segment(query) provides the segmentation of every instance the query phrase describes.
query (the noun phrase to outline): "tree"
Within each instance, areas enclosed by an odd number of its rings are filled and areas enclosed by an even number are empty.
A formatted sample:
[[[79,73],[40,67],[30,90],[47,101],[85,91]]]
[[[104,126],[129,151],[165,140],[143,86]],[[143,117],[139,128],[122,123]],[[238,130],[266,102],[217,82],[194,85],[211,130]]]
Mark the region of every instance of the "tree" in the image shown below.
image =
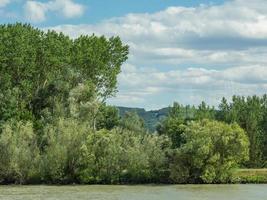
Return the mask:
[[[179,148],[182,143],[182,137],[181,137],[184,131],[185,126],[183,125],[186,123],[186,119],[183,110],[184,112],[184,110],[183,106],[177,103],[174,103],[172,108],[171,106],[170,109],[170,110],[167,118],[162,121],[157,127],[157,131],[159,134],[160,135],[166,135],[171,138],[173,148]]]
[[[112,37],[107,40],[104,36],[98,37],[94,35],[90,36],[81,36],[74,40],[74,43],[72,51],[72,65],[76,70],[80,72],[81,79],[90,80],[96,86],[99,96],[105,99],[113,95],[116,90],[117,80],[117,76],[120,72],[120,68],[123,63],[127,60],[128,51],[128,46],[124,46],[121,41],[119,37]]]
[[[93,134],[89,134],[86,141],[86,144],[82,146],[82,152],[84,167],[81,171],[80,178],[81,182],[86,183],[116,183],[120,181],[121,172],[125,165],[125,157],[128,155],[125,155],[124,146],[122,146],[122,142],[123,138],[119,135],[117,135],[107,130],[100,130]]]
[[[0,135],[0,182],[3,183],[19,183],[19,184],[31,182],[40,181],[39,165],[40,157],[36,136],[33,131],[33,127],[32,123],[28,122],[11,122],[6,122],[3,126],[2,132]]]
[[[81,148],[85,142],[90,130],[89,131],[86,123],[80,123],[74,119],[61,119],[54,125],[50,125],[45,128],[45,134],[43,137],[44,142],[46,145],[44,149],[44,153],[42,154],[41,169],[41,174],[43,179],[48,183],[71,183],[78,182],[79,178],[80,168],[82,164],[81,156],[82,152]]]
[[[228,122],[226,123],[234,122],[232,118],[231,117],[230,110],[231,108],[227,101],[228,100],[224,97],[223,97],[220,104],[219,105],[219,110],[217,114],[216,119],[219,119],[217,120]]]
[[[134,131],[132,132],[139,133],[144,133],[146,132],[144,122],[145,121],[141,118],[139,116],[136,112],[127,112],[126,111],[125,116],[123,116],[120,122],[120,127],[121,127],[125,130]]]
[[[173,162],[171,165],[171,177],[174,182],[183,183],[197,183],[201,182],[208,183],[223,183],[231,181],[232,174],[232,170],[244,161],[248,160],[249,142],[245,132],[236,124],[227,125],[227,124],[215,121],[204,120],[199,122],[192,122],[188,124],[183,135],[182,136],[185,142],[177,151],[174,156]]]
[[[263,129],[262,134],[261,140],[262,142],[262,152],[263,160],[264,162],[262,167],[267,167],[267,95],[264,95],[262,98],[262,106],[263,118],[260,125],[262,128]]]
[[[63,34],[52,31],[44,32],[29,25],[17,23],[18,24],[0,25],[0,89],[2,94],[1,99],[0,120],[5,121],[9,119],[14,118],[25,120],[33,120],[42,118],[41,112],[48,107],[51,111],[55,102],[59,102],[64,105],[68,103],[68,95],[71,90],[81,84],[85,84],[89,81],[95,86],[97,94],[102,103],[109,97],[115,94],[117,83],[117,76],[120,71],[121,64],[126,61],[129,49],[127,45],[123,45],[119,37],[113,37],[108,39],[103,36],[99,37],[94,35],[90,36],[81,36],[77,39],[73,40]],[[6,99],[12,96],[14,100],[10,101]]]
[[[265,109],[266,102],[265,104],[264,97],[251,96],[247,97],[239,96],[233,96],[231,103],[227,104],[224,98],[219,108],[220,117],[217,119],[230,123],[235,122],[239,124],[243,128],[247,134],[249,138],[250,144],[250,159],[246,166],[251,167],[262,167],[263,163],[264,163],[263,152],[266,147],[264,144],[264,134],[266,134],[266,130],[264,127],[265,121],[264,123]]]
[[[104,129],[88,135],[86,142],[82,147],[82,156],[83,166],[80,173],[80,179],[82,183],[136,183],[159,182],[167,179],[166,172],[168,167],[168,163],[166,157],[166,153],[169,148],[169,139],[163,136],[145,135],[138,134],[132,131],[126,130],[122,131],[121,128],[117,128],[110,131]]]
[[[119,126],[120,121],[119,112],[117,108],[113,106],[109,106],[105,104],[102,104],[99,109],[99,111],[96,118],[96,127],[98,130],[103,129],[111,130],[112,129],[118,126]]]
[[[92,127],[95,131],[96,127],[96,121],[97,115],[99,111],[100,103],[98,99],[97,98],[96,90],[94,85],[90,83],[86,83],[88,84],[80,84],[76,87],[70,91],[69,98],[70,116],[77,119],[85,122],[85,121],[89,122],[88,127]]]
[[[213,107],[211,107],[207,105],[203,100],[200,105],[199,105],[197,110],[196,111],[195,115],[195,119],[199,120],[206,119],[215,119],[215,113],[216,115],[215,108]]]

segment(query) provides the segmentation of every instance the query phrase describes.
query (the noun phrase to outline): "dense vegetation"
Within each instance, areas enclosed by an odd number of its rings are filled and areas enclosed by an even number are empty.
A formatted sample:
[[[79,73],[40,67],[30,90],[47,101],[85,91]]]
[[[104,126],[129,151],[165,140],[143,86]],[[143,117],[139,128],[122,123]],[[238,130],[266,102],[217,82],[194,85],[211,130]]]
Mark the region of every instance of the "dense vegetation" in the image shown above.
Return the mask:
[[[174,103],[169,116],[158,126],[158,132],[170,135],[170,137],[176,136],[181,134],[181,132],[178,128],[174,128],[179,124],[187,124],[187,122],[192,120],[196,121],[204,119],[214,120],[223,122],[229,124],[237,123],[245,132],[249,140],[250,145],[249,152],[249,160],[242,165],[250,168],[262,168],[267,166],[267,95],[263,95],[262,97],[256,96],[249,97],[237,96],[233,96],[232,101],[228,103],[225,98],[223,98],[217,110],[213,107],[208,106],[204,101],[198,107],[198,108],[187,106],[190,111],[190,116],[188,117],[183,111],[185,110],[184,106]]]
[[[105,100],[116,93],[117,79],[122,64],[126,61],[128,53],[128,46],[123,44],[118,36],[107,39],[103,36],[81,36],[76,39],[72,39],[62,34],[53,31],[43,32],[26,24],[0,25],[0,179],[0,183],[81,183],[85,184],[100,183],[219,183],[234,181],[234,170],[241,166],[252,167],[262,167],[266,164],[267,102],[266,97],[233,97],[233,103],[228,103],[224,98],[218,110],[208,106],[203,102],[198,108],[184,107],[176,103],[169,109],[168,116],[162,120],[154,134],[147,132],[144,121],[135,113],[126,113],[121,118],[117,108],[105,105]]]

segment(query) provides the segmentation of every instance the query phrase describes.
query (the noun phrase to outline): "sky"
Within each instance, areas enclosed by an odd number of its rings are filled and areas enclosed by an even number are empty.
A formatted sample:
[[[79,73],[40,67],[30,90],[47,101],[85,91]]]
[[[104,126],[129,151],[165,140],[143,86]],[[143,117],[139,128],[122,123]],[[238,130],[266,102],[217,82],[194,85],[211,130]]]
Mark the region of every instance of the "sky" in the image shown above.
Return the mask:
[[[0,23],[24,22],[45,30],[50,29],[63,32],[75,38],[82,34],[90,34],[105,35],[109,37],[116,35],[120,36],[124,43],[130,46],[129,60],[122,66],[122,71],[118,77],[118,91],[117,96],[108,100],[109,104],[122,106],[147,108],[147,110],[160,108],[171,105],[174,101],[184,104],[199,105],[203,100],[212,105],[217,106],[223,96],[231,100],[231,95],[261,95],[267,92],[267,0],[155,0],[34,0],[30,1],[24,0],[0,0]]]

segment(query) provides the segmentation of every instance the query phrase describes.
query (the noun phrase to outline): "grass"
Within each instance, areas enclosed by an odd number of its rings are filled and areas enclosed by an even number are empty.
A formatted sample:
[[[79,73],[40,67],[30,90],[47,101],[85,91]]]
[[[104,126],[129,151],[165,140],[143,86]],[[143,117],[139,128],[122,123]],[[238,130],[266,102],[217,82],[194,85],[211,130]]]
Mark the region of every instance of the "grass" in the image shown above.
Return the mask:
[[[267,169],[238,169],[234,174],[234,182],[241,183],[267,183]]]

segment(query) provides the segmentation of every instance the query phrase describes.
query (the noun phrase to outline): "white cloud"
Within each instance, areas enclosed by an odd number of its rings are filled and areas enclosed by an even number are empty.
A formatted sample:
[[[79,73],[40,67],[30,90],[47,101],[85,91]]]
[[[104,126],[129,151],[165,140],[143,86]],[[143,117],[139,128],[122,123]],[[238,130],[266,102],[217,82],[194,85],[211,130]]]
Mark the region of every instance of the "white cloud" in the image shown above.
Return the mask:
[[[46,19],[47,12],[52,12],[59,13],[63,16],[67,18],[81,17],[85,9],[83,5],[76,3],[75,3],[71,0],[54,0],[43,3],[45,2],[33,1],[27,1],[25,4],[24,9],[26,18],[32,22],[36,22],[34,23],[45,21]]]
[[[28,20],[35,23],[45,21],[46,17],[46,13],[48,9],[44,3],[42,3],[34,1],[27,1],[24,8],[25,10],[25,14]]]
[[[266,0],[255,0],[251,1],[239,0],[230,0],[221,5],[203,5],[191,8],[181,7],[171,7],[156,13],[132,14],[117,18],[106,20],[94,25],[90,24],[72,25],[62,25],[52,28],[58,31],[62,31],[75,38],[82,34],[94,34],[108,36],[119,35],[123,41],[130,45],[130,53],[129,60],[119,77],[119,96],[114,100],[117,104],[121,102],[131,101],[131,96],[139,99],[133,101],[133,105],[143,105],[147,107],[151,104],[158,105],[168,104],[175,100],[179,100],[190,103],[196,103],[200,99],[213,103],[223,96],[229,96],[235,94],[249,95],[254,94],[262,94],[266,92],[267,84],[267,7]]]
[[[94,25],[87,24],[77,25],[62,25],[52,28],[59,31],[63,31],[73,37],[76,37],[82,34],[90,34],[95,33],[99,35],[103,34],[109,36],[118,35],[131,46],[131,57],[132,61],[141,65],[147,65],[155,62],[159,64],[177,66],[177,64],[191,63],[204,65],[208,63],[223,64],[227,63],[240,65],[241,64],[252,64],[256,61],[266,63],[266,59],[267,53],[266,49],[267,41],[267,5],[263,6],[263,0],[256,0],[249,4],[244,1],[236,1],[228,2],[222,5],[206,6],[200,6],[195,8],[171,7],[165,10],[155,13],[149,14],[129,14],[123,17],[110,19]],[[262,51],[263,47],[266,50]]]
[[[76,3],[75,3],[71,0],[56,0],[56,2],[58,5],[58,9],[59,11],[62,7],[63,8],[62,12],[65,17],[70,18],[78,17],[82,16],[85,10],[85,7],[83,5]]]
[[[227,80],[243,83],[252,84],[259,84],[264,83],[262,84],[267,84],[267,66],[263,66],[257,65],[256,66],[252,66],[240,67],[230,68],[226,70],[222,73],[222,77],[223,77]]]
[[[200,40],[209,37],[213,37],[214,42],[220,43],[225,42],[220,39],[225,38],[232,39],[234,38],[267,39],[267,20],[266,16],[267,6],[261,7],[255,6],[266,0],[254,0],[254,6],[248,7],[245,1],[231,1],[219,6],[202,6],[194,8],[174,7],[169,8],[163,11],[151,14],[128,14],[127,16],[119,18],[114,18],[103,22],[95,26],[87,25],[78,26],[82,29],[81,32],[89,32],[93,31],[99,33],[104,33],[108,35],[118,34],[122,36],[125,40],[129,40],[137,42],[140,40],[140,36],[145,37],[149,36],[149,43],[154,39],[164,42],[176,42],[176,45],[180,43],[186,46],[190,44],[186,39]],[[67,29],[71,35],[76,36],[80,33],[76,33],[68,27],[62,26],[57,28]],[[265,12],[262,12],[263,8]],[[193,41],[197,43],[199,41]]]
[[[158,104],[161,105],[165,102],[165,106],[176,100],[184,104],[199,104],[203,99],[213,105],[217,105],[222,97],[230,98],[233,94],[242,95],[260,95],[267,91],[267,66],[262,66],[258,65],[252,66],[242,66],[219,70],[199,68],[189,68],[182,70],[172,70],[163,72],[156,69],[139,68],[128,64],[123,67],[123,71],[119,76],[119,95],[115,98],[110,100],[111,103],[119,105],[126,105],[142,106],[144,103],[148,109],[152,107],[147,102],[156,102],[163,96],[174,98],[173,100],[168,99],[163,102],[159,101]],[[151,108],[158,108],[156,105]]]
[[[187,68],[183,70],[172,70],[163,72],[156,69],[152,69],[149,71],[146,69],[139,69],[130,65],[130,69],[131,70],[127,69],[129,65],[125,65],[122,72],[119,76],[120,83],[121,87],[125,88],[126,87],[134,89],[137,88],[142,88],[143,91],[145,88],[154,89],[148,91],[153,92],[157,92],[162,91],[158,88],[170,88],[173,90],[178,87],[184,88],[203,89],[211,88],[216,90],[224,88],[224,84],[227,84],[227,82],[231,82],[231,84],[241,85],[243,84],[250,85],[260,84],[258,85],[263,85],[267,84],[267,66],[262,66],[258,65],[252,66],[247,66],[233,67],[225,69],[219,70],[200,68]]]

